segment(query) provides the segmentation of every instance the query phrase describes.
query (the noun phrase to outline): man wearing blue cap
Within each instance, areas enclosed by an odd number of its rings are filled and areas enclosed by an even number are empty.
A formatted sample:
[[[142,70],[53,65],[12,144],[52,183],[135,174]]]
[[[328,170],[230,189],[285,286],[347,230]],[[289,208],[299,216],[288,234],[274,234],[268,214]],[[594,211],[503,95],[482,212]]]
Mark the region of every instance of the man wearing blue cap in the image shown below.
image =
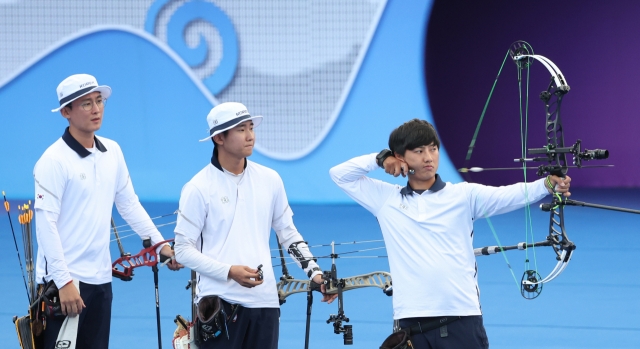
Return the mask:
[[[255,140],[254,128],[262,122],[262,116],[252,116],[242,103],[229,102],[218,105],[208,114],[209,136],[200,141],[212,139],[214,146],[211,162],[188,182],[182,190],[176,227],[176,258],[183,265],[197,272],[197,301],[198,306],[196,329],[200,349],[215,348],[255,348],[270,349],[277,348],[279,327],[279,303],[269,246],[270,230],[275,230],[280,242],[312,281],[322,284],[322,273],[303,238],[293,224],[293,213],[288,203],[282,180],[275,171],[247,159],[252,153]],[[323,301],[331,302],[337,295],[324,295]]]
[[[112,140],[94,135],[101,127],[106,102],[111,94],[111,87],[97,84],[95,77],[85,74],[77,74],[68,77],[59,84],[57,91],[60,106],[51,112],[59,112],[70,124],[62,136],[45,151],[34,167],[36,229],[38,248],[36,275],[38,281],[57,288],[61,309],[65,317],[47,317],[44,332],[44,348],[108,348],[109,341],[112,295],[111,283],[112,277],[111,258],[109,249],[111,216],[114,203],[121,215],[141,237],[149,237],[154,244],[164,240],[139,201],[134,191],[122,151],[117,143]],[[164,245],[159,253],[171,257],[173,253],[168,245]],[[175,270],[181,267],[174,261],[169,264],[170,269]]]

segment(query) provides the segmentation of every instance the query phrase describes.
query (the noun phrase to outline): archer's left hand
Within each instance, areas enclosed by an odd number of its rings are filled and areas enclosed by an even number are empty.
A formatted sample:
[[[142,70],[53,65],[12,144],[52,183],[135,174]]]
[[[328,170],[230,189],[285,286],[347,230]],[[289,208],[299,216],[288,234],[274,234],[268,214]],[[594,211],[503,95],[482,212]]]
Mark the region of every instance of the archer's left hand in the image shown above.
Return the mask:
[[[168,245],[164,245],[166,246],[163,246],[160,252],[161,255],[171,258],[171,259],[166,265],[169,269],[175,271],[180,269],[184,267],[182,265],[176,261],[175,257],[175,253],[173,249]]]
[[[560,193],[562,193],[563,196],[568,197],[572,194],[569,191],[571,179],[568,175],[564,178],[553,175],[552,175],[548,177],[550,181],[555,188],[555,192]],[[547,189],[550,193],[554,193],[551,189],[547,187]]]
[[[321,301],[330,304],[338,297],[338,294],[334,294],[330,295],[331,294],[326,294],[326,287],[323,280],[322,275],[319,274],[314,276],[313,281],[314,282],[321,285],[322,286],[320,286],[323,297]]]

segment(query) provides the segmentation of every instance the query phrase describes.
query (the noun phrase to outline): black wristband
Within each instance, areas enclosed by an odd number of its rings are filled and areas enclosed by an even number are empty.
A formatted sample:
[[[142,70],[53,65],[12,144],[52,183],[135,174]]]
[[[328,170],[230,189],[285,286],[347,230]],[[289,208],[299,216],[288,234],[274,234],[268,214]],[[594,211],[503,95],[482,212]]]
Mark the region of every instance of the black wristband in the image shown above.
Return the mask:
[[[310,290],[313,291],[321,292],[321,284],[319,284],[315,282],[312,280],[310,280],[309,287]]]
[[[376,157],[376,161],[377,165],[381,168],[383,168],[383,164],[387,157],[394,155],[392,151],[388,149],[383,149]]]
[[[310,270],[309,270],[307,274],[310,279],[311,277],[311,275],[316,271],[320,271],[321,273],[321,269],[319,267],[315,267]]]

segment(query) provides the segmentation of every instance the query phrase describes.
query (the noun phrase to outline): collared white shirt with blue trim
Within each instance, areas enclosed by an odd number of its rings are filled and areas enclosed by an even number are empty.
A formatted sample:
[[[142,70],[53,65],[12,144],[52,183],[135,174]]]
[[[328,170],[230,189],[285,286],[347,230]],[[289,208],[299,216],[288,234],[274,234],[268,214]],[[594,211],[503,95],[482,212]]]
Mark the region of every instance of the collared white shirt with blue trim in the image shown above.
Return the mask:
[[[393,302],[394,319],[418,317],[481,315],[476,263],[473,248],[473,222],[478,219],[512,211],[539,200],[549,194],[542,179],[527,184],[523,183],[500,187],[494,187],[468,183],[446,183],[436,174],[436,181],[432,187],[420,194],[412,190],[410,186],[403,187],[367,177],[367,173],[379,168],[376,162],[376,153],[354,158],[330,169],[331,178],[344,192],[369,211],[377,218],[385,241],[394,288]]]
[[[233,304],[239,304],[248,308],[279,308],[279,302],[269,243],[271,229],[275,230],[280,242],[285,248],[296,242],[304,240],[293,224],[293,213],[289,205],[282,179],[274,170],[245,159],[244,173],[240,176],[225,173],[214,152],[210,162],[182,188],[179,205],[179,212],[175,229],[176,239],[175,249],[177,262],[197,272],[197,291],[196,304],[203,296],[216,295]],[[252,288],[243,287],[228,276],[231,265],[241,265],[257,268],[261,263],[264,283]],[[309,274],[310,278],[321,273],[312,255],[305,249],[306,257],[309,261],[306,270],[318,269]]]
[[[104,284],[112,281],[112,273],[110,249],[111,232],[110,225],[114,202],[119,213],[140,237],[149,237],[154,245],[164,239],[140,203],[133,187],[121,148],[115,141],[106,138],[94,136],[94,152],[85,148],[72,136],[67,128],[64,134],[45,151],[34,167],[36,232],[38,247],[36,270],[37,283],[53,280],[58,287],[65,286],[72,278],[90,284]]]

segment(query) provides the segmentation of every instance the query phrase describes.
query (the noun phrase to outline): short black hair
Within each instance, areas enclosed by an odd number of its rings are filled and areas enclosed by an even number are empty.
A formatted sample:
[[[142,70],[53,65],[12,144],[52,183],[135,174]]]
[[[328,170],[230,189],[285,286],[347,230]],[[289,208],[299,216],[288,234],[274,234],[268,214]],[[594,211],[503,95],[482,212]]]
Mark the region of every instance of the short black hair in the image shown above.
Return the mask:
[[[389,138],[389,149],[393,152],[403,156],[407,150],[411,150],[421,146],[434,145],[440,148],[440,142],[434,127],[428,121],[417,119],[412,119],[392,131]]]

